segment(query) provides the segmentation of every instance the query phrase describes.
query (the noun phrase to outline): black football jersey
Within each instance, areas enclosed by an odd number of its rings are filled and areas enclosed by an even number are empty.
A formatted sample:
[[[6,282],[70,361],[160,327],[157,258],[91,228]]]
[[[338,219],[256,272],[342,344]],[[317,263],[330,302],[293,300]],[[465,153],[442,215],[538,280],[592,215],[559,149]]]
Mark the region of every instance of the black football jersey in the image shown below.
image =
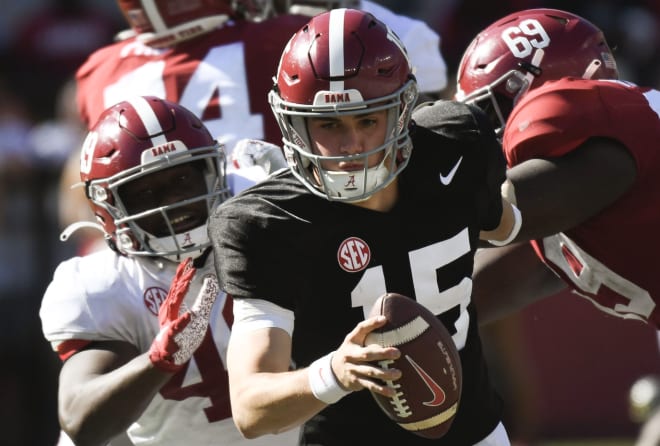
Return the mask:
[[[394,292],[415,298],[436,314],[452,334],[460,353],[463,372],[463,390],[456,417],[448,434],[439,440],[428,440],[405,431],[381,412],[368,391],[354,392],[321,412],[304,426],[301,445],[395,444],[400,445],[471,445],[486,437],[500,421],[501,402],[491,386],[482,353],[475,312],[470,302],[473,261],[480,231],[496,228],[502,213],[500,186],[505,177],[505,164],[501,150],[482,114],[462,104],[440,102],[420,109],[413,116],[419,122],[413,126],[413,148],[408,166],[399,174],[399,202],[390,212],[377,212],[349,204],[329,201],[313,195],[287,169],[222,204],[211,217],[209,229],[214,248],[218,277],[225,291],[236,298],[257,298],[271,301],[294,312],[293,359],[297,367],[306,367],[314,360],[339,347],[347,333],[368,314],[374,301],[384,292]]]

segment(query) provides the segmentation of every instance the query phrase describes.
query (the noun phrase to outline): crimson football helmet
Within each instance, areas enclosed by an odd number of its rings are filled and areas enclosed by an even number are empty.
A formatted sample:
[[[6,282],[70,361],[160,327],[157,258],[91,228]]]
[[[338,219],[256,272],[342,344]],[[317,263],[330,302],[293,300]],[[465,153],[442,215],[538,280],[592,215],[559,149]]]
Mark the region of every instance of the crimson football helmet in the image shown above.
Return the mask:
[[[87,135],[81,151],[80,173],[91,208],[98,221],[97,227],[102,230],[111,248],[125,255],[158,256],[179,262],[183,256],[198,257],[211,245],[206,231],[210,208],[230,197],[225,175],[225,152],[194,114],[178,104],[154,97],[135,97],[107,109]],[[143,194],[132,196],[136,184],[146,185]],[[173,173],[178,175],[165,185],[162,180]],[[64,241],[72,231],[68,229],[61,237]],[[157,232],[149,228],[158,227]]]
[[[230,19],[245,19],[255,21],[261,20],[272,14],[272,0],[118,0],[120,9],[139,40],[152,47],[167,47],[203,34],[221,26]]]
[[[490,115],[496,128],[496,132],[501,135],[508,116],[515,103],[528,91],[542,85],[547,81],[568,77],[591,79],[618,79],[618,73],[614,57],[601,30],[585,19],[569,12],[553,9],[530,9],[511,14],[493,23],[475,37],[464,53],[458,69],[456,99],[479,106]]]
[[[366,12],[349,9],[335,9],[314,17],[292,37],[285,48],[280,61],[275,84],[269,95],[269,102],[282,131],[285,156],[293,173],[312,193],[330,200],[345,201],[361,201],[388,185],[407,164],[412,146],[409,134],[409,125],[412,109],[417,97],[416,83],[406,51],[398,37],[384,24]],[[314,146],[307,131],[306,118],[366,114],[387,109],[387,137],[382,145],[368,152],[346,156],[320,156],[314,153]],[[359,163],[365,167],[356,171],[331,171],[322,167],[321,161]],[[377,166],[368,168],[368,156],[384,153],[384,160]]]

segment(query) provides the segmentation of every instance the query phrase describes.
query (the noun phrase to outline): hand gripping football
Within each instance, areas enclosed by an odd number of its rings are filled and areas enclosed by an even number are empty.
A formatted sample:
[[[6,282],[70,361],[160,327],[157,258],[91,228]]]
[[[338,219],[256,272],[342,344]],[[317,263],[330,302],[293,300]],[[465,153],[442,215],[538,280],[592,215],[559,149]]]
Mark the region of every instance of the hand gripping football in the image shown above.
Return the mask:
[[[441,321],[423,306],[412,299],[399,294],[387,293],[377,299],[369,316],[384,315],[387,320],[385,325],[367,336],[364,345],[373,344],[397,347],[401,353],[400,359],[379,361],[379,365],[384,368],[398,368],[402,373],[401,378],[395,381],[386,381],[386,385],[396,390],[395,397],[389,398],[372,392],[372,396],[387,416],[408,431],[425,438],[436,439],[446,434],[450,427],[458,408],[462,387],[462,372],[460,358],[451,336]]]

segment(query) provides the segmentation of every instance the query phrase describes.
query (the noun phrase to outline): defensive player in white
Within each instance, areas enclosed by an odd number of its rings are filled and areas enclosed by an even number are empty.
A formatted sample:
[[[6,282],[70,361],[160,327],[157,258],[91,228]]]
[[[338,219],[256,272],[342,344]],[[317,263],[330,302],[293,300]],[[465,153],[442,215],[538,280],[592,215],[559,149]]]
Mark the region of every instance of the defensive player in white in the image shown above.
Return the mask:
[[[283,1],[284,6],[278,6],[289,13],[313,16],[330,9],[343,8],[359,9],[372,14],[396,33],[406,49],[414,71],[420,95],[418,101],[420,102],[438,99],[447,85],[447,66],[440,49],[440,36],[423,21],[403,15],[397,14],[376,2],[367,0],[275,0],[276,2]]]
[[[194,114],[178,104],[153,97],[135,97],[107,109],[87,136],[81,152],[80,173],[88,200],[110,248],[60,263],[45,294],[40,311],[44,334],[64,362],[59,377],[58,409],[61,427],[77,445],[104,444],[126,430],[134,445],[294,445],[297,431],[270,437],[258,442],[244,440],[231,420],[225,358],[232,317],[231,299],[217,289],[206,227],[209,210],[230,196],[232,182],[238,191],[237,173],[226,175],[224,150]]]

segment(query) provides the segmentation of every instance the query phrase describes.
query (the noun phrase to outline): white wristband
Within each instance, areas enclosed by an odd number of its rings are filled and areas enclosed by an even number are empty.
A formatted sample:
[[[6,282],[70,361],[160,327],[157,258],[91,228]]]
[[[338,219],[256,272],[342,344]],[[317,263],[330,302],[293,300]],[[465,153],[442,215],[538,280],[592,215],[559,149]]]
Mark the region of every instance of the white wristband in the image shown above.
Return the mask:
[[[352,391],[344,390],[340,385],[335,376],[331,366],[331,360],[334,352],[332,352],[316,360],[308,367],[308,378],[310,387],[315,397],[319,400],[327,404],[331,404],[335,403]]]
[[[514,222],[513,227],[507,239],[501,241],[493,240],[488,240],[489,243],[493,245],[498,247],[506,245],[513,241],[518,234],[521,228],[522,222],[522,216],[520,210],[513,204],[511,204],[512,209],[514,216]]]

